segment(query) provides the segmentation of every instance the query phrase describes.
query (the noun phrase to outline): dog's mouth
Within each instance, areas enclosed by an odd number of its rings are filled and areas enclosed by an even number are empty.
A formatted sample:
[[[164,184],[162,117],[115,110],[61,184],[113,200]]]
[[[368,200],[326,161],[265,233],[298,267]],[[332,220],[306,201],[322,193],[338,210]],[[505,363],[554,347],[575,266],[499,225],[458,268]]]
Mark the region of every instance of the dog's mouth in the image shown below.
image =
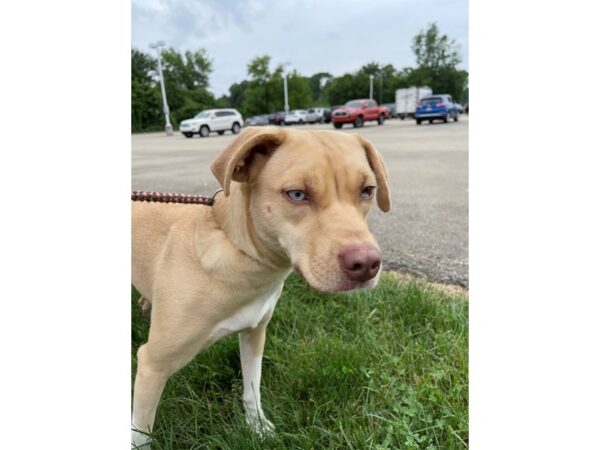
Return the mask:
[[[375,287],[377,285],[379,277],[379,273],[373,278],[369,280],[361,282],[362,281],[353,281],[344,276],[341,277],[340,281],[329,286],[320,283],[311,279],[315,277],[307,277],[300,267],[297,265],[293,265],[294,269],[305,281],[311,288],[321,293],[330,293],[347,292],[362,289],[367,289]]]

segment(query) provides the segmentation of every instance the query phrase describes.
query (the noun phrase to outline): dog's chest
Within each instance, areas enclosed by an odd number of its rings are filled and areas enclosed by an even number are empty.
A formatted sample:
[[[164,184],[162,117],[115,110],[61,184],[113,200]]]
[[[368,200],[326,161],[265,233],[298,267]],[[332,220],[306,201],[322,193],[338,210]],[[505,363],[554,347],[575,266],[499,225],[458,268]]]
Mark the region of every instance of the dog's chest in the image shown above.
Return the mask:
[[[225,337],[243,330],[255,328],[267,315],[272,313],[280,296],[283,287],[283,283],[279,283],[275,288],[260,296],[245,305],[229,317],[216,324],[211,333],[210,340],[211,344]]]

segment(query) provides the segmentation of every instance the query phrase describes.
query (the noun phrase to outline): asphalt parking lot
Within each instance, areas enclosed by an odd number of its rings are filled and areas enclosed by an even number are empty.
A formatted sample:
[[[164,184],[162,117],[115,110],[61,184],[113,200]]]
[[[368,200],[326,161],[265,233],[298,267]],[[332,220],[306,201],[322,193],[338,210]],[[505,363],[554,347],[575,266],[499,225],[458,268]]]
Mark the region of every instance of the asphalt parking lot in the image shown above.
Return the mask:
[[[358,130],[346,125],[341,132],[361,134],[371,141],[382,154],[389,172],[393,205],[391,211],[385,215],[375,208],[369,219],[371,229],[377,238],[383,254],[385,268],[425,277],[433,281],[468,287],[468,116],[462,114],[458,122],[424,124],[417,126],[413,120],[390,119],[382,126],[370,122]],[[162,133],[132,134],[132,190],[161,191],[210,195],[220,187],[209,170],[210,163],[235,137],[230,133],[220,136],[211,134],[208,138],[195,137],[188,139],[177,133],[169,138]],[[305,129],[334,129],[330,125],[304,125]]]

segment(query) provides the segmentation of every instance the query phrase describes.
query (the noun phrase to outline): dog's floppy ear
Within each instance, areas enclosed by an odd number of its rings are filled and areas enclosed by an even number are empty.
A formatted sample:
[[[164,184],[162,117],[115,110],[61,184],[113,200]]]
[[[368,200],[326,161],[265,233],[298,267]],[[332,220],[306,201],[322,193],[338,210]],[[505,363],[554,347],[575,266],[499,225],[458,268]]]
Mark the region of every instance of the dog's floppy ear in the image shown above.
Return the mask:
[[[391,202],[388,183],[387,171],[380,153],[376,150],[370,142],[359,135],[356,135],[366,152],[367,158],[370,165],[375,174],[377,185],[376,197],[378,206],[382,211],[387,212],[391,209]]]
[[[278,128],[272,127],[251,127],[244,130],[219,157],[212,162],[211,166],[211,170],[220,183],[224,191],[225,196],[229,196],[231,180],[242,182],[249,182],[253,177],[264,165],[274,150],[283,142],[284,136],[284,132]]]

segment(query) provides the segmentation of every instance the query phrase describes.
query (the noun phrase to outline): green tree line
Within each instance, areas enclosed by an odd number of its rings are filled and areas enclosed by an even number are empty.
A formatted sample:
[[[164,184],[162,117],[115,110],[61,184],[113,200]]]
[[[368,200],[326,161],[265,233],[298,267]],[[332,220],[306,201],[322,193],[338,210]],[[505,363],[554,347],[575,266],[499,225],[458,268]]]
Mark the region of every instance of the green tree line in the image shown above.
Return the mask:
[[[391,64],[384,65],[374,62],[367,63],[356,71],[336,77],[324,71],[307,77],[294,70],[288,71],[288,101],[291,109],[305,109],[314,106],[331,106],[343,104],[352,98],[364,98],[369,96],[369,77],[373,76],[373,98],[381,103],[393,103],[397,89],[413,86],[430,86],[435,93],[448,93],[458,102],[464,102],[468,78],[468,72],[456,68],[461,61],[456,43],[440,32],[436,23],[430,25],[415,36],[411,46],[416,59],[416,67],[396,68]],[[284,110],[283,80],[285,69],[281,63],[272,67],[271,56],[263,55],[252,59],[247,66],[247,78],[230,86],[229,93],[218,98],[209,90],[209,77],[212,72],[212,60],[204,49],[181,53],[172,48],[162,51],[162,67],[172,124],[176,129],[181,120],[192,117],[203,109],[229,107],[238,109],[244,117]],[[132,132],[164,129],[164,120],[156,57],[134,48],[131,54],[131,90]]]

